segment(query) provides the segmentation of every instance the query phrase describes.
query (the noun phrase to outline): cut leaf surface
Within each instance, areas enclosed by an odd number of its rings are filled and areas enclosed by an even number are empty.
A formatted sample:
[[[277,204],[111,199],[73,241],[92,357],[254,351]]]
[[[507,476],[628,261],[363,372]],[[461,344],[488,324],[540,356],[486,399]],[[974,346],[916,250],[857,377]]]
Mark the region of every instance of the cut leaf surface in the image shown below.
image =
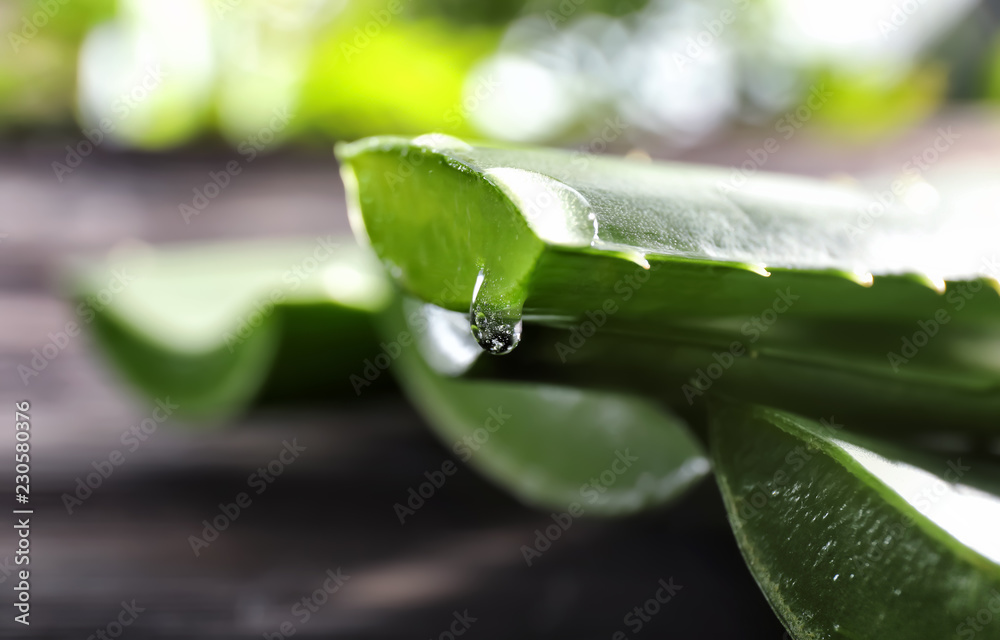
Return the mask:
[[[369,317],[388,303],[391,292],[377,263],[351,239],[323,238],[281,241],[137,248],[127,253],[118,252],[104,263],[83,269],[72,278],[78,313],[125,377],[150,397],[170,397],[187,416],[220,416],[243,408],[262,392],[298,396],[320,384],[331,395],[349,390],[348,369],[334,376],[343,367],[355,367],[376,343]]]

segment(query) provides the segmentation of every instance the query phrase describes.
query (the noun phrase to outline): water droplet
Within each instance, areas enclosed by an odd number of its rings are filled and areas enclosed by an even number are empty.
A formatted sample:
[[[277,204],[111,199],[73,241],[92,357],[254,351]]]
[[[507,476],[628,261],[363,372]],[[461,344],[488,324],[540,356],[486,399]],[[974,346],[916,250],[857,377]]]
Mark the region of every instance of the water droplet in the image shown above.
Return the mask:
[[[521,309],[519,305],[509,305],[489,300],[484,296],[480,296],[480,291],[486,279],[486,270],[480,270],[475,286],[470,311],[470,327],[473,335],[481,348],[493,355],[502,355],[510,353],[519,343],[522,331]]]

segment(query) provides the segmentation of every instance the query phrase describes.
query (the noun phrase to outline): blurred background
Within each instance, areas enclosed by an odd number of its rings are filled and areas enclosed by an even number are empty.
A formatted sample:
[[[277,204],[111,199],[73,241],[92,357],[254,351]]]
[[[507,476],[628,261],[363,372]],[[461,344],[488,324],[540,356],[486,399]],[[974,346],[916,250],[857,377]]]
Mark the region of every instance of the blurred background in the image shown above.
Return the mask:
[[[446,638],[455,615],[470,613],[469,638],[632,637],[623,618],[667,579],[684,586],[673,603],[641,629],[649,637],[781,638],[783,633],[742,563],[711,482],[673,508],[621,521],[581,521],[537,567],[526,567],[519,550],[550,517],[516,503],[465,467],[413,520],[401,526],[391,506],[451,457],[384,378],[377,400],[328,406],[265,406],[223,426],[169,421],[81,507],[69,513],[62,499],[151,408],[119,380],[84,333],[26,383],[16,370],[74,315],[59,286],[70,259],[142,243],[348,234],[343,192],[331,146],[366,135],[442,132],[462,137],[562,146],[585,153],[615,153],[727,165],[747,174],[760,168],[848,180],[886,180],[922,164],[993,171],[1000,156],[1000,2],[965,0],[717,0],[495,0],[5,0],[0,6],[0,363],[3,406],[30,399],[33,409],[33,614],[29,632],[0,619],[0,635],[19,637],[87,637],[115,620],[125,600],[145,609],[125,632],[130,637],[275,637],[294,605],[322,586],[328,570],[341,569],[351,580],[295,631],[307,637]],[[310,453],[283,475],[211,552],[194,558],[186,538],[292,437],[308,444]],[[0,562],[1,591],[11,597],[13,534],[4,526]],[[204,196],[210,177],[234,161],[240,169],[215,196]],[[778,151],[760,151],[770,137]]]

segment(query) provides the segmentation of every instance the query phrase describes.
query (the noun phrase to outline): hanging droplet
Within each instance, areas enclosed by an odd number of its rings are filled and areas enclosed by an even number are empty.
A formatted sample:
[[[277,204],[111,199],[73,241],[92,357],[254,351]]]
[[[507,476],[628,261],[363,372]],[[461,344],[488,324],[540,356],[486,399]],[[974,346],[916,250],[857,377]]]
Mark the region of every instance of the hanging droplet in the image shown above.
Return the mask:
[[[477,277],[470,309],[470,327],[473,335],[481,348],[492,355],[503,355],[511,352],[519,343],[522,331],[521,306],[509,306],[496,301],[492,301],[480,293],[486,277],[485,270],[481,270]]]
[[[509,318],[481,309],[472,312],[471,327],[473,334],[481,348],[493,355],[504,355],[511,352],[519,343],[522,330],[522,321],[518,318]]]

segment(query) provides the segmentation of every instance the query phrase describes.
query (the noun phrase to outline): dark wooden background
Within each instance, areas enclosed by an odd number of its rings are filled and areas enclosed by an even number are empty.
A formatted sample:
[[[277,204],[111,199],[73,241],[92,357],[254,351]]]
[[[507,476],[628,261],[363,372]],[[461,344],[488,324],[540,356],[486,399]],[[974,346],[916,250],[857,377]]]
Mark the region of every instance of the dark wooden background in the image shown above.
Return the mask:
[[[0,515],[0,637],[86,638],[113,621],[124,599],[145,608],[123,638],[259,638],[291,619],[291,605],[321,586],[326,570],[339,568],[351,578],[310,621],[294,625],[298,637],[365,638],[445,638],[455,610],[477,618],[463,638],[609,638],[620,629],[630,638],[782,638],[783,632],[743,564],[727,526],[715,486],[709,481],[675,507],[629,519],[578,521],[530,568],[519,552],[549,520],[548,514],[524,508],[464,466],[403,526],[392,507],[449,457],[412,409],[389,392],[357,407],[261,407],[229,425],[164,424],[70,516],[60,497],[120,444],[121,433],[151,410],[116,378],[86,335],[77,338],[25,387],[15,370],[74,316],[59,294],[59,272],[74,254],[103,252],[125,239],[162,242],[348,232],[339,177],[330,153],[280,154],[255,161],[200,215],[185,225],[176,207],[234,155],[221,151],[189,156],[94,155],[60,184],[49,166],[65,152],[55,143],[41,146],[10,145],[0,152],[0,415],[7,416],[0,447],[0,500],[11,506],[14,402],[25,399],[32,403],[32,625],[28,631],[12,622],[13,578],[3,567],[13,550],[12,515]],[[767,168],[817,174],[892,172],[929,142],[940,123],[961,122],[965,136],[950,160],[984,158],[1000,149],[1000,131],[989,116],[969,112],[957,120],[941,120],[877,146],[830,149],[827,141],[800,136],[775,156]],[[245,487],[248,474],[274,457],[284,440],[294,438],[308,450],[196,559],[186,539]],[[671,579],[684,588],[636,635],[623,623],[624,615],[656,593],[658,579]],[[686,159],[736,163],[766,136],[750,133],[691,154]]]

